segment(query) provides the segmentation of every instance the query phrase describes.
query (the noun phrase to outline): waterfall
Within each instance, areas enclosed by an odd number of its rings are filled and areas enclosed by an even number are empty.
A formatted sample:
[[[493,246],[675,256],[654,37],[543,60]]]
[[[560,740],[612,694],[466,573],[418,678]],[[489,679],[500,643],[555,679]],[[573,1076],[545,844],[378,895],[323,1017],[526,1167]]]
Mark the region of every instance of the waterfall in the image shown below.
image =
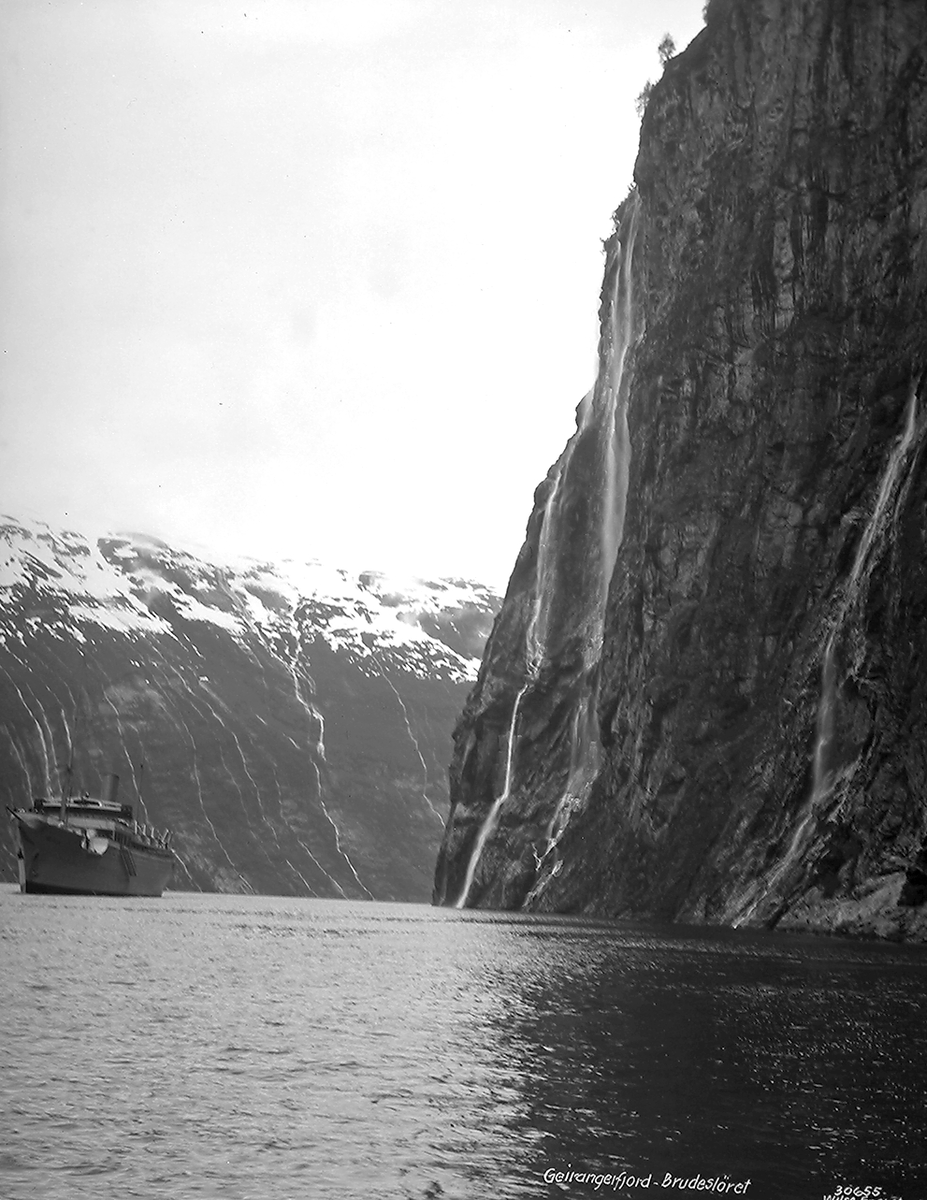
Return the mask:
[[[613,259],[614,278],[603,305],[597,380],[578,408],[576,430],[553,472],[539,527],[531,612],[525,632],[523,681],[515,699],[508,731],[503,791],[493,803],[475,839],[456,908],[465,907],[483,849],[498,823],[500,811],[512,794],[518,738],[517,722],[524,697],[544,686],[540,670],[546,660],[557,655],[556,636],[551,644],[554,605],[567,606],[583,634],[582,664],[570,733],[570,760],[565,794],[561,797],[548,828],[548,848],[552,847],[555,825],[561,833],[575,793],[586,793],[599,758],[595,726],[596,695],[592,683],[601,652],[607,594],[623,532],[630,452],[626,412],[627,390],[624,367],[633,332],[631,262],[638,221],[639,198],[632,192],[618,231],[619,250]],[[591,438],[596,441],[591,528],[577,529],[569,519],[569,507],[576,495],[589,489],[588,464],[577,459],[577,449]],[[588,563],[595,579],[584,579],[577,595],[578,583],[564,566],[565,554],[579,538],[589,547]]]
[[[484,846],[497,825],[499,812],[511,793],[512,781],[512,769],[516,743],[516,728],[521,701],[530,686],[535,683],[544,657],[551,592],[548,582],[551,576],[551,562],[554,522],[553,513],[558,497],[563,474],[562,462],[556,470],[544,509],[539,532],[532,609],[525,636],[525,662],[526,678],[514,702],[508,733],[503,790],[493,803],[478,833],[470,856],[463,886],[455,907],[464,908]],[[588,397],[582,402],[581,410],[586,403]]]
[[[629,208],[620,257],[617,264],[609,309],[600,346],[600,369],[591,410],[601,411],[604,436],[603,492],[599,536],[600,567],[597,592],[590,612],[584,651],[584,665],[590,677],[600,660],[608,591],[623,534],[631,453],[627,417],[628,382],[623,368],[633,337],[632,261],[640,205],[635,192]],[[584,689],[578,697],[571,729],[571,758],[566,785],[546,829],[544,851],[537,857],[538,867],[555,848],[575,811],[580,806],[596,774],[599,759],[596,720],[598,679],[594,685]]]
[[[851,607],[859,598],[862,577],[869,563],[872,546],[884,527],[890,503],[896,494],[903,467],[917,431],[917,402],[916,384],[912,383],[906,408],[905,427],[892,450],[884,471],[875,504],[860,541],[843,597],[826,643],[822,663],[822,683],[818,711],[813,763],[812,808],[829,790],[831,773],[828,769],[828,750],[834,735],[834,717],[839,689],[835,659],[836,642]]]
[[[605,344],[599,356],[604,360],[600,375],[604,398],[606,439],[605,444],[605,485],[602,511],[601,534],[600,619],[604,621],[605,600],[623,534],[630,458],[630,445],[627,418],[627,383],[624,370],[626,356],[632,340],[633,321],[631,268],[639,214],[639,199],[635,192],[628,214],[628,227],[616,271]]]
[[[494,802],[477,835],[469,861],[462,890],[454,907],[464,908],[485,843],[496,827],[499,812],[511,793],[513,763],[516,741],[516,728],[521,701],[530,686],[536,681],[544,656],[551,589],[547,584],[551,574],[551,559],[554,521],[552,514],[558,497],[563,470],[561,463],[556,470],[544,509],[539,532],[532,611],[525,637],[525,659],[526,679],[516,697],[509,725],[503,790]],[[587,396],[581,404],[581,410],[591,397]]]
[[[820,804],[830,793],[835,778],[831,750],[835,732],[835,718],[840,690],[836,660],[837,640],[851,608],[859,598],[862,578],[868,579],[872,546],[884,529],[890,504],[897,494],[902,471],[910,449],[917,435],[917,382],[911,384],[906,410],[905,427],[894,446],[885,467],[876,500],[860,541],[842,598],[825,644],[821,669],[821,690],[818,705],[812,765],[812,787],[800,821],[792,837],[787,851],[766,882],[765,888],[735,920],[734,925],[742,925],[753,915],[764,895],[768,895],[790,868],[804,844],[806,833],[814,824]]]
[[[518,692],[514,705],[508,734],[505,771],[503,791],[493,804],[478,834],[470,859],[463,887],[454,907],[463,908],[472,885],[478,863],[484,846],[497,824],[499,812],[511,793],[513,761],[516,741],[516,729],[519,709],[523,698],[529,686],[527,681]]]
[[[821,695],[817,712],[815,745],[812,762],[812,797],[816,798],[825,794],[829,777],[828,764],[830,746],[834,735],[834,717],[836,706],[837,684],[835,658],[835,647],[837,628],[835,627],[826,643],[821,672]]]
[[[554,590],[551,584],[553,577],[553,554],[555,546],[554,532],[557,524],[554,514],[560,495],[560,489],[564,472],[562,463],[557,467],[548,498],[545,504],[539,533],[532,612],[526,636],[526,668],[530,679],[536,679],[543,660],[547,639],[550,605]],[[588,408],[591,397],[591,393],[581,402],[580,413]]]

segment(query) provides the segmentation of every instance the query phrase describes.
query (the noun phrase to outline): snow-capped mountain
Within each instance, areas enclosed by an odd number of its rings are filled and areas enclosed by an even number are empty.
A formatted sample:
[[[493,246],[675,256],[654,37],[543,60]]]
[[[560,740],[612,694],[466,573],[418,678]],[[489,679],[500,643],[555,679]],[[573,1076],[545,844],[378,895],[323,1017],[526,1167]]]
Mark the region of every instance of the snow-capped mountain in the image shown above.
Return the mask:
[[[96,791],[102,774],[118,772],[123,799],[135,802],[142,820],[173,829],[180,887],[391,899],[427,899],[447,808],[446,770],[453,724],[469,689],[499,600],[488,588],[460,580],[419,581],[370,572],[335,570],[318,563],[219,562],[135,533],[92,539],[40,523],[0,519],[0,790],[7,805],[23,805],[33,794],[58,793],[62,773],[73,763],[72,789]],[[0,845],[1,877],[15,878],[11,830],[4,825]]]

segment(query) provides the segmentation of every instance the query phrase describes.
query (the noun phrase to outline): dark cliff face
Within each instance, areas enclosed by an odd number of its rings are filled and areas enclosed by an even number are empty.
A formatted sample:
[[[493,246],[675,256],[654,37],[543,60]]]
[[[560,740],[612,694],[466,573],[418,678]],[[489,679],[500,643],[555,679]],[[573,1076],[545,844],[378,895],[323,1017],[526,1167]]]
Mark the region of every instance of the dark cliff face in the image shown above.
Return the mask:
[[[925,501],[927,494],[927,8],[909,0],[713,0],[706,28],[655,85],[643,122],[635,192],[621,211],[607,255],[599,390],[617,391],[616,421],[579,429],[564,457],[595,459],[613,445],[627,479],[626,510],[593,473],[577,470],[565,485],[558,465],[541,487],[506,598],[458,729],[451,778],[452,812],[438,865],[435,895],[438,902],[642,915],[678,920],[828,929],[916,938],[927,936],[927,770]],[[610,504],[621,543],[613,565],[600,553],[608,590],[602,624],[587,620],[599,582],[588,577]],[[537,664],[529,670],[532,620],[539,604],[557,615]],[[617,381],[609,347],[622,335],[630,345]],[[557,525],[549,519],[549,493],[558,487],[557,510],[571,516]],[[618,320],[612,280],[620,274],[627,303]]]
[[[78,534],[0,522],[0,799],[10,807],[29,805],[31,795],[56,794],[64,771],[73,762],[73,790],[96,790],[107,771],[119,773],[121,798],[135,806],[138,819],[174,831],[178,888],[393,900],[425,900],[448,804],[445,771],[453,722],[474,673],[473,664],[496,606],[491,592],[463,581],[408,581],[327,569],[315,564],[214,564],[137,535],[90,541]],[[17,878],[11,823],[0,821],[0,880]]]

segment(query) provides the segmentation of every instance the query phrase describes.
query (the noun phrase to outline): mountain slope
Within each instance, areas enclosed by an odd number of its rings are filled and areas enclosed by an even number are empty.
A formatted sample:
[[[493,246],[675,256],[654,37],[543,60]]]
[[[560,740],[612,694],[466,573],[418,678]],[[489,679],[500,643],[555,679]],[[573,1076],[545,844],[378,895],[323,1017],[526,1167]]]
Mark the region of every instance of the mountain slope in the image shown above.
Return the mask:
[[[497,602],[488,589],[461,581],[401,581],[372,572],[350,574],[314,564],[213,563],[138,534],[88,540],[79,534],[8,520],[0,528],[0,787],[6,805],[26,803],[29,793],[56,792],[61,774],[73,759],[74,788],[93,790],[110,769],[120,774],[122,798],[136,802],[143,820],[172,829],[181,864],[178,887],[389,899],[425,899],[446,811],[449,732],[467,690]],[[6,879],[15,878],[11,832],[4,822],[1,863]]]
[[[435,894],[439,902],[655,916],[677,920],[803,927],[916,938],[927,935],[927,813],[925,809],[925,495],[927,491],[927,8],[901,0],[712,0],[705,29],[655,84],[644,116],[634,193],[620,211],[607,254],[594,420],[580,413],[576,436],[541,488],[478,682],[455,735],[451,818],[438,865]],[[622,485],[611,494],[599,462],[616,457]]]

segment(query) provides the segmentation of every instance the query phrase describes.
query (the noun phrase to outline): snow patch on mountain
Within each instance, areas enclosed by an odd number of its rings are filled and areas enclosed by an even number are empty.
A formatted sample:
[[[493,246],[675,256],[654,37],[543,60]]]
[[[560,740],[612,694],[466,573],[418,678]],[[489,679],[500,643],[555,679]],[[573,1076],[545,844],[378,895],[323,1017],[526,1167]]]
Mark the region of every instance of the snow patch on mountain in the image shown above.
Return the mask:
[[[477,616],[486,628],[499,601],[487,587],[459,579],[426,581],[371,571],[347,571],[316,562],[265,563],[253,559],[219,560],[171,547],[156,538],[132,533],[89,539],[74,531],[54,529],[42,522],[0,517],[0,639],[17,635],[16,625],[4,618],[15,606],[39,618],[53,633],[58,625],[82,641],[93,625],[135,636],[178,636],[183,622],[209,623],[240,642],[286,635],[304,642],[319,639],[334,652],[351,658],[365,674],[381,671],[384,665],[426,677],[436,674],[461,682],[476,679],[479,653],[468,653],[467,621]]]

